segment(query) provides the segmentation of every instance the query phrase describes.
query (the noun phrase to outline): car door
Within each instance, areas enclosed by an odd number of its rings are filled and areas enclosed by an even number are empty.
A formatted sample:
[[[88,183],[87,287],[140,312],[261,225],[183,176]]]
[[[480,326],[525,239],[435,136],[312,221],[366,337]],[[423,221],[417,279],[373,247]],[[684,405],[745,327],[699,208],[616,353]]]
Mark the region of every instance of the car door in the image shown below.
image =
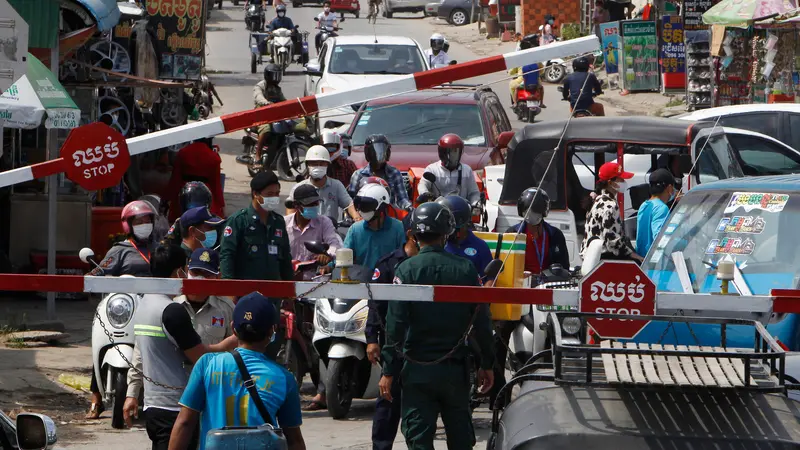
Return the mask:
[[[800,173],[800,152],[776,140],[769,139],[765,136],[732,133],[728,133],[728,139],[738,156],[740,164],[746,176],[757,176],[791,174]]]
[[[751,113],[746,113],[722,116],[719,121],[719,125],[726,127],[738,128],[758,133],[778,139],[780,139],[781,122],[783,117],[781,112],[753,112]],[[717,118],[705,120],[714,122]]]
[[[326,59],[328,55],[328,51],[330,44],[326,41],[323,45],[318,56],[315,61],[312,59],[308,64],[309,67],[319,67],[319,71],[323,76],[317,76],[307,75],[306,80],[306,90],[305,95],[317,94],[317,91],[320,80],[325,76],[326,66]]]

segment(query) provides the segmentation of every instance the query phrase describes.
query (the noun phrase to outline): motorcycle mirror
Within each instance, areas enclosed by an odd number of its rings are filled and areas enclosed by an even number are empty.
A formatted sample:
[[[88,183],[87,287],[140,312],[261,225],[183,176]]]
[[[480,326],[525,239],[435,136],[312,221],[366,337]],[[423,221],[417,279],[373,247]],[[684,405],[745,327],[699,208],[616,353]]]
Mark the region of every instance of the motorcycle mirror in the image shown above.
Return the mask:
[[[419,204],[433,201],[435,200],[435,196],[433,194],[429,193],[423,193],[417,197],[416,202]]]
[[[494,280],[497,276],[503,269],[503,261],[499,259],[494,259],[488,263],[484,270],[486,277],[490,280]]]
[[[318,17],[314,17],[313,19],[315,22],[319,22],[319,18]]]
[[[454,65],[458,64],[456,60],[451,60],[449,63],[449,65]]]
[[[432,173],[427,171],[423,173],[423,178],[428,181],[432,183],[435,183],[436,181],[436,176]]]
[[[92,259],[93,259],[95,255],[94,251],[90,248],[86,247],[87,248],[82,248],[79,252],[79,257],[82,262],[86,263],[90,263]]]
[[[328,250],[330,246],[326,243],[324,243],[313,241],[308,241],[303,243],[307,250],[314,254],[320,255],[321,254],[325,254]]]

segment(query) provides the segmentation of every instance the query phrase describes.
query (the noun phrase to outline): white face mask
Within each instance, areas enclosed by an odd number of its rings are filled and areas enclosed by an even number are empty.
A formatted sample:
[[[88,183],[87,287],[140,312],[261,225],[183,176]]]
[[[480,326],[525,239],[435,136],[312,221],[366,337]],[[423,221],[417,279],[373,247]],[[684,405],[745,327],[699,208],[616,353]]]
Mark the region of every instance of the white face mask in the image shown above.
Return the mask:
[[[152,233],[153,229],[153,224],[147,223],[149,224],[141,224],[133,226],[133,234],[137,239],[142,240],[149,238]]]
[[[327,171],[327,167],[310,167],[309,170],[310,177],[315,180],[319,180],[326,176]]]
[[[365,221],[369,221],[373,219],[375,215],[375,212],[373,211],[369,212],[365,212],[359,211],[359,213],[361,216]]]
[[[330,7],[324,7],[324,11],[326,14],[330,12]]]
[[[276,197],[263,197],[262,201],[259,206],[264,210],[268,212],[273,211],[278,208],[280,201],[280,197],[274,196]]]
[[[194,275],[190,272],[187,273],[187,278],[190,279],[206,279],[206,277],[201,275]]]
[[[622,193],[626,192],[629,188],[629,187],[626,181],[623,180],[623,181],[617,183],[617,188],[616,188],[618,193]]]

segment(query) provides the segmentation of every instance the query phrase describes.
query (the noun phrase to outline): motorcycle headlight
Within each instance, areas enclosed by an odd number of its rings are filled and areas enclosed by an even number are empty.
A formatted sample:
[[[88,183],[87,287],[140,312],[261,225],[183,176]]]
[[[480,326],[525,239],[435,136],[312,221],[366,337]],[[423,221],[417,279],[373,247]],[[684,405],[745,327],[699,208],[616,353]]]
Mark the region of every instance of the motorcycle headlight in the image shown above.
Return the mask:
[[[572,335],[576,335],[580,330],[582,325],[581,321],[579,317],[565,317],[561,323],[562,330],[565,334]]]
[[[132,318],[134,310],[134,301],[129,295],[119,294],[112,297],[106,304],[106,313],[109,323],[116,328],[124,328]]]
[[[321,307],[320,302],[317,302],[315,309],[315,318],[316,326],[322,330],[329,333],[333,331],[331,326],[330,320],[326,316],[323,311]]]
[[[368,308],[364,308],[357,313],[349,320],[345,326],[344,331],[346,333],[358,333],[362,332],[365,328],[368,315]]]

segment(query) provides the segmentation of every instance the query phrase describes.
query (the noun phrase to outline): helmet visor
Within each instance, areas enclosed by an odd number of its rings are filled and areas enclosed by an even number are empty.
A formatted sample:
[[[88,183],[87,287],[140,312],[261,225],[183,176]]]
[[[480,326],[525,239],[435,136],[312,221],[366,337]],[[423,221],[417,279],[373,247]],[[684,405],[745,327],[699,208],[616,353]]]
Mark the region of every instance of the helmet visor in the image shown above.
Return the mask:
[[[354,201],[354,205],[357,210],[363,212],[372,212],[376,211],[379,205],[378,200],[370,197],[355,196]]]
[[[460,160],[462,152],[461,148],[449,148],[451,149],[445,149],[444,157],[445,155],[445,161],[443,161],[448,169],[453,170],[460,164]]]
[[[430,40],[431,48],[434,50],[440,50],[443,48],[444,44],[444,40],[442,39],[432,39]]]
[[[380,164],[386,162],[387,158],[388,148],[387,144],[381,142],[377,142],[372,144],[373,151],[374,149],[375,162]]]

